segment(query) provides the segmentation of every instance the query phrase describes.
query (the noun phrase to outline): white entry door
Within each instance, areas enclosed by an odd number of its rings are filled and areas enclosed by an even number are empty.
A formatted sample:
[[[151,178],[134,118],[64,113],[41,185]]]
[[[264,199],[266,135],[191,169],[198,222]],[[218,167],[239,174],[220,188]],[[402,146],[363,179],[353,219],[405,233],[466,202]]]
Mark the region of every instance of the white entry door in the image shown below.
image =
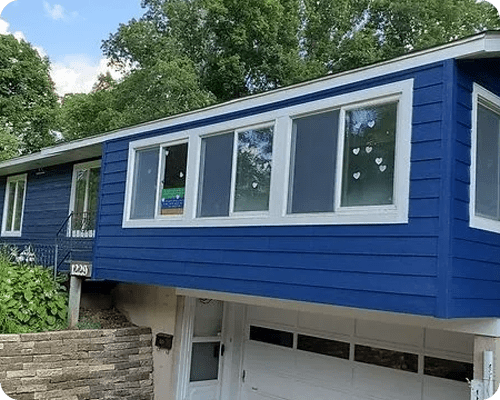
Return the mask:
[[[188,298],[186,304],[186,316],[189,320],[189,351],[190,355],[189,366],[189,375],[186,380],[185,400],[220,400],[222,363],[224,352],[224,346],[222,341],[223,335],[222,329],[223,325],[224,305],[221,301],[210,299],[198,299]]]

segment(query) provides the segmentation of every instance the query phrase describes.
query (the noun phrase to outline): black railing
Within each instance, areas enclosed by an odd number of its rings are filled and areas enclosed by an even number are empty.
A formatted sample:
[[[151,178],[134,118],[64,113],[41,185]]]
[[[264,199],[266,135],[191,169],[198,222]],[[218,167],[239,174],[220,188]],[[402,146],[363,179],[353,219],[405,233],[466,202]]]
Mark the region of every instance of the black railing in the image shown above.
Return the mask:
[[[69,272],[69,262],[76,260],[81,261],[91,261],[92,255],[93,239],[95,235],[95,212],[74,213],[73,211],[62,223],[57,232],[55,240],[55,248],[54,273],[61,272]]]

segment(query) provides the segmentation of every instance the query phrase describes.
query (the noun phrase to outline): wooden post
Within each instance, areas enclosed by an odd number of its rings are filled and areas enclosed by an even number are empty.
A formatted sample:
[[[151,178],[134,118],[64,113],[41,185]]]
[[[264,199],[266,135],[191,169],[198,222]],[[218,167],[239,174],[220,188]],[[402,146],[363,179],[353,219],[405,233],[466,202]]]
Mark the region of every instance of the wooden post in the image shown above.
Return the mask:
[[[69,328],[74,329],[78,323],[79,317],[79,313],[81,294],[82,282],[83,278],[76,276],[72,275],[70,281],[69,303],[68,318]]]

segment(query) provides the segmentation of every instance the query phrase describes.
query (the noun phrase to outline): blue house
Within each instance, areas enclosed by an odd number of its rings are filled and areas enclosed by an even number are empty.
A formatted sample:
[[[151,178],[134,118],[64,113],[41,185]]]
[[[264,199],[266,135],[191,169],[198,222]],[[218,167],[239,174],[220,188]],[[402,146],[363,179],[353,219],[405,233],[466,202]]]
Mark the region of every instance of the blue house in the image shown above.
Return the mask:
[[[157,346],[154,356],[156,398],[181,400],[350,399],[470,399],[469,378],[482,395],[499,387],[500,313],[500,32],[485,32],[459,41],[343,73],[63,145],[0,164],[1,191],[3,198],[2,241],[51,245],[58,235],[93,243],[93,279],[118,283],[113,292],[113,302],[137,324],[152,326]],[[72,261],[90,254],[65,252]]]

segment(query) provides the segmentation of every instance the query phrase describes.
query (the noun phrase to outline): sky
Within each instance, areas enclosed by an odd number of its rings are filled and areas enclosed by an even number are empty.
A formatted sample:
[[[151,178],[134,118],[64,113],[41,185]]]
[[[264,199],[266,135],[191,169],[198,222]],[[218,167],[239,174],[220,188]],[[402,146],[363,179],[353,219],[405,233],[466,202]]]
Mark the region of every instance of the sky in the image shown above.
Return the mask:
[[[103,56],[101,49],[102,40],[107,39],[111,33],[116,33],[120,23],[126,23],[133,18],[139,18],[146,11],[140,7],[140,0],[4,0],[0,0],[0,34],[12,34],[29,42],[43,55],[48,57],[52,66],[51,76],[55,83],[57,94],[62,95],[69,93],[86,93],[90,91],[99,73],[107,71],[107,61]],[[112,72],[113,77],[120,77],[116,72]]]

